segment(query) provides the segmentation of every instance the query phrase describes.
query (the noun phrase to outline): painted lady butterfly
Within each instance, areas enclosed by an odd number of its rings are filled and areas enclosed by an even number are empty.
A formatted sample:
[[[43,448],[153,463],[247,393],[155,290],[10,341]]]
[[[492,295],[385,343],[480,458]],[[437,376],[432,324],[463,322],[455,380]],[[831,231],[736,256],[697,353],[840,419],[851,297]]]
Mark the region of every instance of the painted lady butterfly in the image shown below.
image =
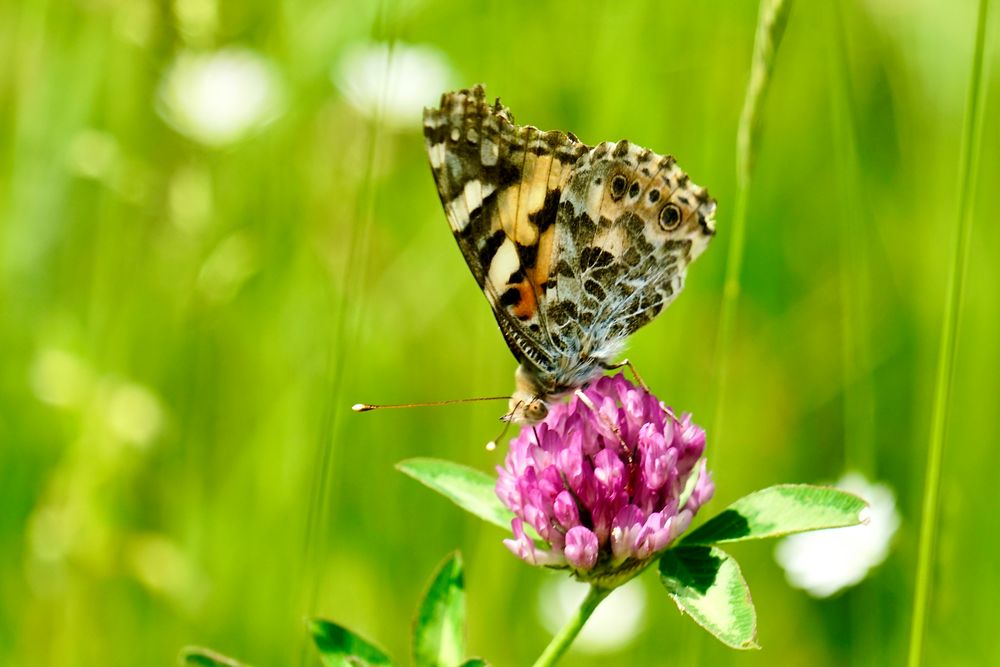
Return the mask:
[[[424,132],[430,161],[443,207],[461,251],[490,304],[504,338],[519,363],[508,419],[533,424],[546,417],[548,400],[578,388],[615,365],[629,335],[659,314],[681,292],[688,265],[701,254],[714,234],[715,203],[705,189],[690,182],[671,157],[665,157],[624,140],[587,146],[571,134],[515,125],[510,111],[499,103],[488,105],[483,86],[442,95],[440,108],[424,110]]]

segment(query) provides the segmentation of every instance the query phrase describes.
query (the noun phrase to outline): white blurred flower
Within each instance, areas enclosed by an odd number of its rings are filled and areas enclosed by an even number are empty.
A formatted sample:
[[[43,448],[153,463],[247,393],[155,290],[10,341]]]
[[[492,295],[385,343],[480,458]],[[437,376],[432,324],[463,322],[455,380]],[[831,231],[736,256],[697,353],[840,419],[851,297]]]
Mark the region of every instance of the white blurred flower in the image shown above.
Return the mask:
[[[220,147],[237,142],[277,118],[282,111],[283,103],[278,76],[272,64],[260,54],[244,49],[230,48],[209,53],[197,54],[186,52],[179,54],[162,79],[159,89],[158,111],[165,120],[178,131],[192,139],[212,147]]]
[[[419,125],[423,107],[435,105],[441,94],[447,89],[452,78],[451,68],[444,54],[433,47],[395,42],[391,45],[386,43],[358,44],[348,49],[332,72],[332,79],[350,104],[364,115],[382,120],[388,125],[400,128]]]
[[[789,584],[803,589],[814,597],[823,598],[862,581],[870,570],[884,561],[888,553],[891,540],[899,526],[900,520],[892,490],[884,484],[870,482],[857,472],[846,473],[837,483],[836,487],[855,494],[867,501],[870,507],[869,520],[866,524],[844,528],[816,531],[787,537],[778,544],[775,553],[776,560],[785,570]]]
[[[574,650],[591,653],[606,653],[620,649],[630,643],[642,629],[646,602],[645,590],[638,580],[633,580],[614,590],[606,599],[601,602],[587,622],[574,642]],[[562,576],[555,576],[540,588],[538,602],[538,612],[542,623],[551,634],[555,634],[578,609],[590,586]]]

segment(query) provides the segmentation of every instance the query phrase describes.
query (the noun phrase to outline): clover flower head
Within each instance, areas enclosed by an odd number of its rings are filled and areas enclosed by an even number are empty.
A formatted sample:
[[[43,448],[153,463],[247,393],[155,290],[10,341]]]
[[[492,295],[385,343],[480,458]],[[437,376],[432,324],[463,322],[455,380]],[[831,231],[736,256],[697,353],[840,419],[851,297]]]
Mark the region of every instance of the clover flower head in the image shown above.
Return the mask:
[[[575,395],[567,402],[554,404],[542,424],[524,427],[512,442],[496,485],[497,496],[516,515],[512,523],[514,538],[504,542],[515,555],[532,564],[570,568],[577,578],[611,588],[628,579],[686,530],[699,507],[710,499],[715,489],[704,464],[697,465],[705,446],[705,431],[692,422],[689,414],[679,418],[649,392],[630,383],[623,375],[600,378],[582,392],[586,400]],[[540,546],[527,533],[525,523],[547,544]],[[685,488],[693,475],[693,489],[683,498]]]

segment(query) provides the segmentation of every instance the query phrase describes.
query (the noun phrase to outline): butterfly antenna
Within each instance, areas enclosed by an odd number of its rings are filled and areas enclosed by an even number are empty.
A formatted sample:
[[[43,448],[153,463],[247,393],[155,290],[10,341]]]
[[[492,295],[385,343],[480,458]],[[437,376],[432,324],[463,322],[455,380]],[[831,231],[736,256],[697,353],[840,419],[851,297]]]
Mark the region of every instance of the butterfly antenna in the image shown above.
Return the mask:
[[[395,409],[419,407],[430,407],[454,404],[498,400],[509,400],[509,396],[499,396],[495,397],[479,397],[455,399],[431,402],[380,405],[363,403],[354,404],[351,409],[356,412],[364,412],[382,409]]]

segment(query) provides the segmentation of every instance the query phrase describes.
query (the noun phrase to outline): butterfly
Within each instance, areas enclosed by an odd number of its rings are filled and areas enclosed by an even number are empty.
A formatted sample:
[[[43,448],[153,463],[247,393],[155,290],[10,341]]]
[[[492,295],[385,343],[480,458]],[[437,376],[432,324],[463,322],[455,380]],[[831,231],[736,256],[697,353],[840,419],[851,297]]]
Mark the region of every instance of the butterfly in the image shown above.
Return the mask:
[[[656,317],[682,290],[688,265],[704,251],[715,232],[715,201],[678,168],[673,157],[660,155],[625,140],[588,146],[571,134],[516,125],[508,107],[487,103],[484,88],[480,85],[443,95],[438,109],[425,109],[423,127],[430,164],[444,210],[459,247],[475,279],[488,300],[505,341],[519,363],[507,419],[517,423],[538,423],[547,415],[549,401],[581,387],[614,367],[629,335]]]

